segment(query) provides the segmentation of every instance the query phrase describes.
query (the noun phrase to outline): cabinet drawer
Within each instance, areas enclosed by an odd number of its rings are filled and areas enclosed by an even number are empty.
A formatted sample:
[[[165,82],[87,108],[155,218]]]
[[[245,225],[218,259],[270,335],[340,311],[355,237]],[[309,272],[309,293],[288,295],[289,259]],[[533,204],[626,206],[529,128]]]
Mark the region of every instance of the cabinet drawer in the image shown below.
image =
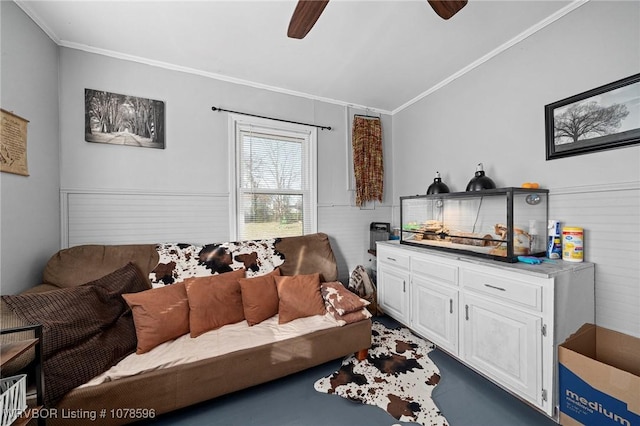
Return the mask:
[[[408,269],[410,264],[409,255],[393,250],[386,249],[378,247],[377,254],[377,261],[387,264],[396,266],[401,268]]]
[[[493,298],[497,298],[516,303],[529,308],[532,308],[538,311],[542,311],[542,287],[538,285],[494,275],[481,273],[476,271],[461,270],[461,282],[465,289],[469,289],[481,294],[487,295]]]
[[[431,277],[443,282],[454,285],[457,285],[458,281],[458,268],[455,266],[437,262],[417,258],[413,258],[411,264],[412,268],[412,272]]]

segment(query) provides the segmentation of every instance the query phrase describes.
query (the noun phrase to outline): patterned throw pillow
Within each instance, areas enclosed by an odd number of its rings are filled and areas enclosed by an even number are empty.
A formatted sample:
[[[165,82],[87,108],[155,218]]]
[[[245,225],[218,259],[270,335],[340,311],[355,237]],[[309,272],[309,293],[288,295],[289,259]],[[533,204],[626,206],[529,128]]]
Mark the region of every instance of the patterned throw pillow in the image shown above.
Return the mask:
[[[365,269],[362,265],[358,265],[351,274],[348,286],[349,290],[362,297],[368,296],[373,294],[376,292],[376,288]]]
[[[357,311],[352,312],[340,315],[335,309],[329,302],[325,302],[325,306],[327,310],[336,320],[340,326],[367,319],[372,317],[371,312],[367,308],[363,308]]]
[[[335,282],[322,283],[321,290],[324,300],[331,304],[335,310],[340,315],[345,315],[345,314],[358,311],[370,304],[370,302],[361,298],[344,287],[342,283],[338,281],[333,281]]]
[[[274,248],[279,239],[266,239],[237,242],[229,242],[217,244],[208,244],[203,246],[184,244],[160,244],[156,246],[159,256],[159,264],[150,272],[149,277],[154,288],[183,281],[191,277],[208,276],[245,268],[247,277],[264,275],[271,272],[284,263],[284,255]]]

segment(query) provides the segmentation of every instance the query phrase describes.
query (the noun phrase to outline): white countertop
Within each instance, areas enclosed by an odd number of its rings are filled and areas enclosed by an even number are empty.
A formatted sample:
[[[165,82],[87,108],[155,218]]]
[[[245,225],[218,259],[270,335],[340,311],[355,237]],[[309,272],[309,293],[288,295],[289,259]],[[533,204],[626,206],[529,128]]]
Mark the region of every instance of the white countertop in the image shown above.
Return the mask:
[[[593,267],[593,264],[589,262],[571,262],[560,260],[554,260],[543,258],[539,259],[547,259],[543,263],[535,265],[520,262],[514,263],[504,262],[486,258],[468,255],[454,251],[449,252],[428,247],[419,247],[406,244],[400,244],[398,240],[391,240],[387,241],[378,241],[376,245],[396,248],[400,248],[414,252],[444,257],[445,258],[458,260],[479,265],[485,265],[501,269],[522,272],[532,275],[548,278],[566,271],[576,271]]]

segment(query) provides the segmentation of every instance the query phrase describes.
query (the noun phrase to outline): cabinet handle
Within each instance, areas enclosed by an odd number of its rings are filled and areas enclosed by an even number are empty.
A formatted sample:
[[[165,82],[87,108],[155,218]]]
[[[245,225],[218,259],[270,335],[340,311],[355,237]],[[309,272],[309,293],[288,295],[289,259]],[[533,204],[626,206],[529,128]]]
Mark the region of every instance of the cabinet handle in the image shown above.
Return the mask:
[[[506,289],[489,284],[486,284],[485,282],[484,286],[498,290],[502,291],[506,291]]]
[[[403,280],[403,292],[406,292],[406,282],[407,281]]]
[[[450,299],[450,313],[453,314],[453,301],[454,300]]]
[[[395,262],[397,261],[395,258],[387,257],[388,260]]]
[[[467,305],[465,305],[465,319],[468,320],[469,320],[469,306]]]

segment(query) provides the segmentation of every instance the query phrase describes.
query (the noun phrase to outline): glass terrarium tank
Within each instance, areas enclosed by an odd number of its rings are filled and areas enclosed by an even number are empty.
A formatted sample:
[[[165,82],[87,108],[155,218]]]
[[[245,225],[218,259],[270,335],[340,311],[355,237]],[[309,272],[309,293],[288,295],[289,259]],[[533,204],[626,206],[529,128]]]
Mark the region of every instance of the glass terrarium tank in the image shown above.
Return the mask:
[[[548,190],[511,187],[476,191],[400,197],[400,208],[401,230],[400,243],[485,257],[507,262],[517,262],[517,256],[545,256],[548,213]]]

